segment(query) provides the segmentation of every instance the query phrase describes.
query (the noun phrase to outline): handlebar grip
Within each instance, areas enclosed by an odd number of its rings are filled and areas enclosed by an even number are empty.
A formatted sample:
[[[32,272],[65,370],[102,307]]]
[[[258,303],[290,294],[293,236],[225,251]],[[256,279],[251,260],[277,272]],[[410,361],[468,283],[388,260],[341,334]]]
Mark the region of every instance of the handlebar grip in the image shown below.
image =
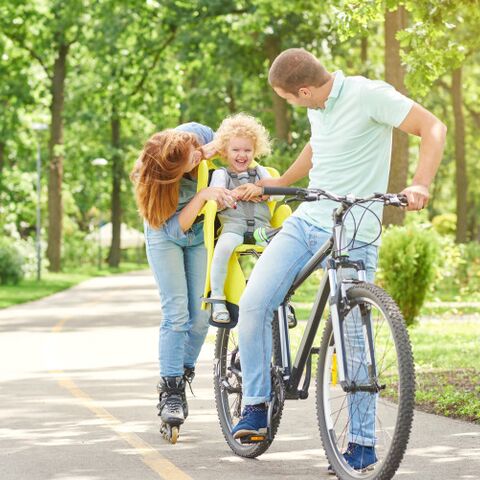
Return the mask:
[[[290,187],[263,187],[263,191],[264,195],[275,195],[282,196],[280,195],[296,196],[304,190],[300,188]]]

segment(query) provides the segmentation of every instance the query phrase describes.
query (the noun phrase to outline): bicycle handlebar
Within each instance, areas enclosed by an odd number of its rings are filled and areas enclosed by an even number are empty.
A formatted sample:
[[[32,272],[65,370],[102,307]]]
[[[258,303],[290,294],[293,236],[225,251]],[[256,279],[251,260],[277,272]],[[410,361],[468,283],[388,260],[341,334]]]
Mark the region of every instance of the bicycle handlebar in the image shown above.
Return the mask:
[[[277,195],[292,196],[301,201],[317,201],[323,199],[329,199],[338,202],[353,205],[353,204],[371,201],[381,201],[386,205],[401,207],[407,207],[408,203],[406,195],[402,194],[380,193],[375,193],[366,197],[356,197],[352,194],[344,195],[339,195],[320,189],[311,189],[295,187],[263,187],[263,195]]]
[[[282,195],[289,196],[296,196],[300,193],[306,190],[306,189],[301,188],[289,187],[263,187],[263,189],[264,195],[275,196],[284,196]]]

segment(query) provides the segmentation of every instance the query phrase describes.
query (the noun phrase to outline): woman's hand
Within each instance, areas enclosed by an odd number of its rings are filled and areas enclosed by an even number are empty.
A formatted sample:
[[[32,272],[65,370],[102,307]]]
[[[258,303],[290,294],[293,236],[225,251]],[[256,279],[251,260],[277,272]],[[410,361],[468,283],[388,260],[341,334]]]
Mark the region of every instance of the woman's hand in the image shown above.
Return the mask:
[[[262,201],[262,197],[263,189],[259,186],[251,183],[247,183],[235,188],[233,192],[239,197],[237,198],[243,201],[249,201],[258,202]]]
[[[205,202],[212,200],[216,201],[219,210],[226,208],[226,207],[233,208],[236,202],[237,198],[237,194],[232,191],[225,188],[219,187],[206,187],[196,194]]]
[[[215,156],[218,152],[218,146],[215,141],[213,141],[209,143],[202,146],[198,148],[198,151],[200,151],[202,156],[202,159],[209,159]]]

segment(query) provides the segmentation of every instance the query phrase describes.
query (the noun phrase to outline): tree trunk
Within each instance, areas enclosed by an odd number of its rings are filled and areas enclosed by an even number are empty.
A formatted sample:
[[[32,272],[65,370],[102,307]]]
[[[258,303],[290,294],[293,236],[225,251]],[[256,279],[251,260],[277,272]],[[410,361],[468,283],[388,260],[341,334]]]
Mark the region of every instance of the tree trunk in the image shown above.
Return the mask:
[[[478,209],[474,199],[469,199],[467,207],[468,214],[467,221],[467,228],[466,237],[468,241],[475,240],[477,239],[478,225],[477,226]]]
[[[48,190],[48,240],[47,255],[49,262],[49,267],[50,271],[56,272],[60,271],[61,265],[62,214],[63,216],[62,195],[63,159],[64,158],[63,147],[63,119],[66,67],[69,45],[61,43],[58,50],[58,54],[55,60],[51,88],[52,99],[51,104],[51,120],[49,150],[49,154],[50,162],[49,167]]]
[[[457,68],[452,73],[452,86],[451,90],[455,127],[454,126],[455,148],[455,165],[456,169],[455,173],[456,183],[456,206],[457,218],[456,239],[457,243],[465,243],[467,240],[467,186],[466,160],[465,147],[465,123],[463,111],[462,88],[462,68]]]
[[[386,81],[395,87],[401,93],[406,94],[406,89],[404,83],[405,70],[401,64],[400,51],[400,47],[399,43],[395,37],[397,32],[407,27],[407,13],[404,7],[400,6],[396,11],[385,13],[385,77]],[[388,189],[389,192],[396,193],[401,191],[407,186],[408,168],[408,147],[409,145],[408,134],[394,128],[393,135],[391,165]],[[405,213],[403,209],[388,207],[384,213],[384,223],[388,225],[399,225],[403,224]]]
[[[369,68],[367,63],[368,61],[368,38],[369,37],[365,36],[361,38],[360,52],[361,56],[362,70],[362,74],[367,77],[368,77],[369,73]]]
[[[287,102],[276,94],[271,88],[270,91],[275,121],[275,137],[286,143],[290,141],[290,123]],[[271,65],[275,59],[281,52],[281,42],[279,37],[275,35],[270,35],[266,37],[264,45],[267,56],[269,60],[269,64]]]
[[[115,103],[112,108],[111,125],[111,141],[113,149],[112,168],[112,187],[111,210],[112,236],[112,241],[108,258],[108,264],[112,267],[118,267],[120,263],[121,249],[120,251],[121,237],[121,222],[122,218],[121,197],[121,190],[124,173],[123,162],[123,158],[121,152],[120,132],[121,126],[120,118]]]

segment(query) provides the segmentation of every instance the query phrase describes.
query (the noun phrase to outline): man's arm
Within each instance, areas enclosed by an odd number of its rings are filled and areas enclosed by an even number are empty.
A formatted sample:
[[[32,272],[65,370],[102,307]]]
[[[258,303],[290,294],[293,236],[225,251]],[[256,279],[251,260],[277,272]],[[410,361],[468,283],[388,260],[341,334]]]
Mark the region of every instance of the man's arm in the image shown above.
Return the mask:
[[[266,178],[259,181],[256,185],[265,186],[276,186],[281,187],[288,186],[307,176],[312,167],[312,150],[309,142],[307,143],[300,154],[294,162],[287,170],[284,174],[277,178]]]
[[[418,104],[414,104],[404,120],[398,128],[404,132],[421,137],[419,156],[419,162],[411,185],[402,191],[407,197],[409,205],[407,210],[420,210],[428,204],[429,196],[429,188],[438,169],[443,153],[445,143],[447,128],[436,116]]]

